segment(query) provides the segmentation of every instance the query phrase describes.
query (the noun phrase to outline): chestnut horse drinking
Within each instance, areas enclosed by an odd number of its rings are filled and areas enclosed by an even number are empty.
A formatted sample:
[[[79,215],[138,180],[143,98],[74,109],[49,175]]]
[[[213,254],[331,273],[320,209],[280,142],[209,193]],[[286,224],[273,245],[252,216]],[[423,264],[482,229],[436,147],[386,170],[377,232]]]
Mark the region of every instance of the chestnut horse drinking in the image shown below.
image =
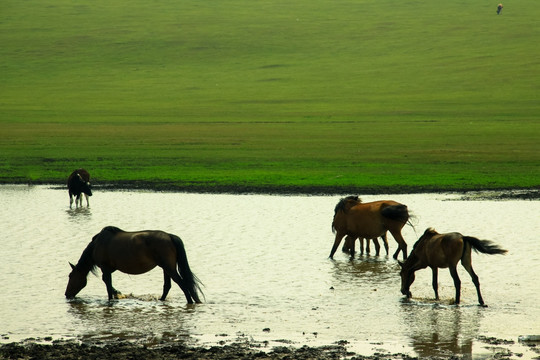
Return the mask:
[[[158,266],[163,269],[164,277],[163,293],[160,299],[164,301],[171,287],[171,279],[175,281],[184,293],[188,303],[201,303],[197,291],[201,291],[198,278],[191,272],[182,240],[178,236],[160,231],[148,231],[126,232],[111,225],[102,229],[92,240],[83,252],[77,265],[70,264],[72,268],[65,294],[66,298],[72,298],[87,285],[87,274],[91,271],[95,273],[97,266],[102,270],[102,280],[106,283],[109,301],[120,293],[112,287],[112,273],[117,270],[129,274],[141,274],[149,271]]]
[[[505,254],[507,250],[502,249],[488,240],[480,240],[474,237],[466,236],[456,232],[452,233],[439,234],[432,228],[428,228],[415,244],[409,258],[403,263],[400,262],[401,268],[401,292],[409,299],[412,295],[409,289],[415,278],[414,272],[427,267],[431,267],[433,273],[432,284],[435,294],[436,300],[439,300],[438,289],[438,268],[449,268],[450,272],[454,282],[456,292],[455,299],[455,304],[460,304],[460,292],[461,282],[457,273],[457,264],[460,260],[463,266],[470,275],[477,291],[478,299],[480,305],[484,306],[484,301],[481,295],[479,280],[472,267],[471,249],[487,254]]]
[[[373,239],[384,236],[388,230],[392,235],[398,244],[398,248],[393,256],[396,260],[399,252],[403,251],[403,258],[407,259],[407,245],[401,233],[401,229],[409,220],[409,215],[407,206],[391,200],[362,203],[358,196],[349,196],[340,200],[335,208],[335,212],[332,224],[332,229],[336,234],[335,241],[330,254],[330,258],[332,258],[344,236],[354,239],[359,238]],[[354,247],[351,247],[351,257],[354,257]]]

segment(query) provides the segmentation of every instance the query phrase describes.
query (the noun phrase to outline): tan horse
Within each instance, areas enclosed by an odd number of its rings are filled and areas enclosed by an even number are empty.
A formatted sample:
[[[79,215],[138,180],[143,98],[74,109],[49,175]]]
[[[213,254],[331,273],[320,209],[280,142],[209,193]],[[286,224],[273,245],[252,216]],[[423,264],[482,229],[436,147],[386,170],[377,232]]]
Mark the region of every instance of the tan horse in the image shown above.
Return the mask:
[[[87,274],[91,271],[95,273],[97,266],[103,271],[102,280],[106,283],[109,301],[120,293],[112,287],[112,272],[117,270],[130,274],[141,274],[149,271],[158,266],[163,269],[164,277],[163,293],[160,299],[164,301],[171,287],[171,279],[176,282],[184,293],[188,303],[201,302],[197,292],[200,288],[198,278],[191,272],[182,240],[178,236],[160,231],[150,231],[126,232],[115,227],[109,226],[102,229],[92,240],[83,252],[77,265],[70,264],[72,268],[65,294],[66,298],[72,298],[87,285]]]
[[[388,230],[390,232],[398,244],[398,248],[393,256],[396,260],[399,252],[403,251],[403,258],[407,259],[407,245],[401,233],[401,229],[409,220],[409,215],[407,206],[391,200],[379,201],[364,203],[356,196],[349,196],[340,200],[335,208],[335,212],[332,224],[332,229],[336,233],[333,247],[330,254],[331,259],[344,236],[348,236],[354,239],[359,238],[373,239],[385,235]],[[354,247],[353,250],[350,256],[354,257]]]
[[[455,299],[455,304],[460,304],[460,293],[461,283],[457,271],[457,264],[460,260],[463,266],[470,275],[477,291],[478,299],[480,305],[485,306],[480,290],[480,285],[479,280],[472,267],[471,249],[487,254],[505,254],[507,250],[502,249],[488,240],[481,240],[455,232],[453,233],[439,234],[432,228],[428,228],[415,244],[409,258],[403,263],[399,262],[402,268],[400,273],[401,279],[401,292],[409,299],[412,295],[409,289],[415,278],[415,271],[428,267],[431,267],[433,273],[432,284],[435,294],[436,300],[439,300],[438,289],[438,268],[449,268],[452,277],[454,282],[456,292]]]

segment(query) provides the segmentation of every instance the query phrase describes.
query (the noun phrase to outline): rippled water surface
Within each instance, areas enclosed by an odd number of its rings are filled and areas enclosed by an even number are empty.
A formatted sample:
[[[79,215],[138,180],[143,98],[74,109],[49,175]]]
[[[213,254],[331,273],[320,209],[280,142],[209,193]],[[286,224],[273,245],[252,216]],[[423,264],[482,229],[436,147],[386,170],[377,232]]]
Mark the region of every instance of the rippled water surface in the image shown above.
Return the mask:
[[[290,345],[324,345],[347,339],[349,349],[368,355],[377,351],[402,352],[419,355],[464,354],[481,359],[487,352],[477,338],[483,336],[514,340],[520,335],[540,334],[539,267],[540,201],[461,201],[454,195],[439,194],[366,196],[362,200],[392,199],[406,204],[416,216],[416,231],[408,226],[403,229],[409,249],[426,227],[433,226],[440,232],[458,231],[464,234],[493,240],[510,251],[506,256],[473,255],[473,265],[480,279],[487,308],[478,308],[475,288],[464,269],[459,269],[462,282],[462,306],[450,306],[454,293],[453,281],[446,270],[439,271],[440,302],[434,302],[430,270],[419,271],[412,289],[413,301],[405,301],[400,293],[399,265],[389,256],[362,256],[351,262],[345,254],[337,252],[334,261],[328,259],[333,240],[331,221],[338,196],[312,196],[212,195],[172,193],[95,191],[89,208],[70,209],[67,191],[40,186],[0,186],[0,226],[2,230],[0,272],[0,328],[1,342],[17,341],[31,337],[38,338],[97,340],[124,339],[151,344],[184,340],[201,345],[247,340]],[[203,305],[187,306],[183,295],[177,287],[172,288],[167,301],[159,302],[163,282],[161,269],[142,275],[113,274],[113,285],[128,297],[108,303],[105,286],[99,277],[89,276],[88,285],[74,301],[66,301],[64,295],[69,269],[68,261],[75,263],[92,237],[107,225],[114,225],[127,230],[158,229],[177,234],[183,239],[192,269],[205,284],[206,301]],[[390,237],[390,253],[398,247]]]

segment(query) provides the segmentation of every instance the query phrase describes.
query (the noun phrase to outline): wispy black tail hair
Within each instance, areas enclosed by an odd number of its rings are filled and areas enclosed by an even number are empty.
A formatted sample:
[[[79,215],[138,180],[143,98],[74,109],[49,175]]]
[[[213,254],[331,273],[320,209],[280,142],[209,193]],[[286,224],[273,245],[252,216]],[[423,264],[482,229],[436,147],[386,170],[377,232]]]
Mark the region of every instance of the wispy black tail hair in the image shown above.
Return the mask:
[[[463,236],[463,240],[471,245],[472,248],[477,252],[488,254],[504,254],[508,251],[499,247],[499,246],[488,240],[481,240],[477,238],[468,236]]]
[[[198,292],[205,297],[200,287],[201,282],[195,274],[194,275],[190,268],[184,246],[182,240],[177,236],[169,233],[177,250],[177,263],[180,275],[185,283],[191,296],[196,303],[201,303],[200,299],[198,295]]]

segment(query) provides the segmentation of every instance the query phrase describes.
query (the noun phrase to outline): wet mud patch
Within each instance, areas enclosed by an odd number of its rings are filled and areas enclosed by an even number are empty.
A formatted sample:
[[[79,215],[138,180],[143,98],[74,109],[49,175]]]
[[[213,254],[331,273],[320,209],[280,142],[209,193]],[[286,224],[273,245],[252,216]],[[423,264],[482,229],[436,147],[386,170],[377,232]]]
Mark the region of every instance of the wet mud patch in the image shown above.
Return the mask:
[[[172,344],[150,347],[129,342],[115,342],[87,344],[70,341],[54,340],[51,345],[26,341],[19,343],[8,343],[0,346],[0,360],[15,359],[21,360],[32,359],[53,359],[64,360],[87,359],[101,359],[124,360],[132,359],[147,360],[198,359],[214,359],[218,360],[233,359],[281,360],[288,359],[318,359],[322,360],[339,359],[364,360],[402,360],[419,359],[418,357],[403,353],[386,353],[380,352],[367,356],[356,354],[347,350],[346,346],[349,342],[342,340],[332,345],[316,347],[304,346],[300,347],[286,346],[276,346],[269,349],[264,343],[254,341],[228,344],[220,346],[200,347],[187,346],[183,344]],[[491,353],[488,358],[493,359],[523,357],[523,353],[512,349],[515,341],[485,337],[478,337],[479,341],[486,344],[488,349]],[[540,349],[534,344],[529,344],[530,352],[526,355],[536,354],[535,358],[540,358]],[[433,356],[421,358],[431,360],[442,360],[448,357]],[[457,354],[453,359],[462,359]]]

